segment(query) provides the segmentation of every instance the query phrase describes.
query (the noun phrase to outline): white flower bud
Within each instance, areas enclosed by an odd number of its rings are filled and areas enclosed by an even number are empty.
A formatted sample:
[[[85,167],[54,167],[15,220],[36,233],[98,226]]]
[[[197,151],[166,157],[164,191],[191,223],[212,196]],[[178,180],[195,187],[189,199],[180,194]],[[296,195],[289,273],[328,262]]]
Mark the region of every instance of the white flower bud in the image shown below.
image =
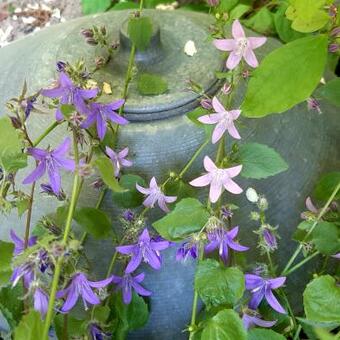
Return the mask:
[[[249,201],[253,203],[256,203],[259,199],[259,197],[257,193],[254,189],[250,187],[251,188],[248,188],[246,192],[246,196]]]
[[[258,201],[258,205],[259,209],[263,211],[268,209],[268,202],[266,198],[264,197],[260,197]]]

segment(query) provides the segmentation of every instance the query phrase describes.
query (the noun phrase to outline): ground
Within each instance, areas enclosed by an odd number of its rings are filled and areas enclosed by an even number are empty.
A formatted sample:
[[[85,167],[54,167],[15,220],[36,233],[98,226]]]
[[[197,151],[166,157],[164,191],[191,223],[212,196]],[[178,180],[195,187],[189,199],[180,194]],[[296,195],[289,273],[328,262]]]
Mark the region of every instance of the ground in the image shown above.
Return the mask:
[[[0,0],[0,48],[15,40],[27,34],[35,32],[45,27],[62,22],[77,17],[81,16],[80,0],[10,0],[6,1]]]

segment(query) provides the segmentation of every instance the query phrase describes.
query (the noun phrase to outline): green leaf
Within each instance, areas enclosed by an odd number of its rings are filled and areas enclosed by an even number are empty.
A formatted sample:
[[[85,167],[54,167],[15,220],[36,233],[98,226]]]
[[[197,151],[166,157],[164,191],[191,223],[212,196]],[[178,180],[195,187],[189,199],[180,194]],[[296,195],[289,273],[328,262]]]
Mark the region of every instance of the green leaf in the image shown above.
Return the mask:
[[[209,214],[205,208],[197,199],[191,198],[185,198],[180,201],[176,204],[175,209],[165,216],[159,220],[153,223],[153,226],[162,237],[168,240],[175,241],[179,241],[185,238],[190,234],[198,231],[205,225],[209,218]]]
[[[286,338],[282,335],[272,330],[268,329],[254,328],[255,329],[251,329],[248,333],[248,340],[285,340]]]
[[[316,31],[322,28],[326,25],[329,20],[329,16],[323,8],[326,4],[326,0],[290,0],[290,6],[287,8],[286,13],[287,18],[292,21],[292,28],[297,31],[307,33]]]
[[[0,166],[5,172],[11,172],[23,168],[27,166],[27,157],[22,151],[22,141],[21,141],[17,130],[13,126],[9,118],[8,117],[4,117],[0,119]]]
[[[93,14],[97,13],[104,12],[111,6],[112,2],[112,0],[81,0],[82,10],[83,14],[87,15],[88,14]]]
[[[326,201],[331,195],[340,181],[340,172],[333,172],[323,175],[317,184],[316,187],[314,191],[314,196],[319,200],[321,200]],[[339,190],[334,199],[340,199],[340,190]]]
[[[333,255],[340,251],[340,229],[335,224],[324,221],[320,221],[313,231],[312,235],[313,239],[313,243],[314,243],[317,250],[321,253],[325,255]]]
[[[60,106],[60,110],[62,114],[66,119],[70,117],[73,112],[75,112],[75,107],[73,105],[69,104],[64,104]]]
[[[23,316],[18,326],[15,330],[14,335],[14,340],[33,340],[40,339],[43,332],[44,325],[42,320],[41,319],[40,313],[37,312],[33,310],[32,309],[29,313]]]
[[[22,297],[24,294],[23,290],[22,285],[17,285],[14,287],[3,287],[0,292],[0,310],[12,330],[15,328],[20,321],[22,316],[22,312],[24,307]]]
[[[138,206],[142,204],[143,199],[143,195],[136,189],[136,183],[142,186],[145,186],[145,181],[140,176],[127,174],[122,176],[119,183],[126,191],[120,192],[112,193],[112,197],[115,204],[125,208],[133,208]]]
[[[152,35],[153,30],[152,23],[149,17],[142,16],[144,17],[135,18],[131,18],[128,23],[128,35],[133,44],[135,45],[138,50],[145,50],[149,45]]]
[[[275,31],[274,20],[273,13],[270,12],[267,7],[263,7],[254,15],[250,18],[246,20],[244,20],[244,24],[251,29],[259,33],[269,35],[269,34],[273,34]]]
[[[197,270],[195,276],[195,287],[200,297],[207,307],[208,308],[220,305],[225,305],[233,306],[240,300],[243,295],[245,287],[244,275],[239,269],[231,267],[226,267],[220,264],[215,260],[211,259],[207,259],[198,264]]]
[[[206,115],[210,112],[208,110],[203,108],[204,107],[199,106],[192,111],[188,112],[186,115],[192,122],[198,126],[203,127],[204,127],[205,124],[204,124],[199,121],[198,122],[198,118],[204,115]]]
[[[303,33],[299,32],[296,31],[291,28],[291,21],[290,21],[286,18],[285,13],[288,7],[288,4],[284,3],[282,3],[278,9],[274,16],[274,20],[276,31],[280,39],[284,42],[288,42],[301,38],[305,36]]]
[[[266,56],[258,68],[254,71],[249,83],[244,102],[241,107],[244,116],[256,118],[261,117],[274,113],[281,113],[291,108],[295,105],[309,98],[320,81],[327,61],[327,50],[328,40],[326,35],[316,35],[295,40],[275,50]]]
[[[70,315],[67,315],[67,325],[68,339],[73,339],[75,338],[80,339],[84,338],[82,336],[87,333],[87,328],[88,322],[85,320],[81,320],[77,319]],[[65,338],[64,333],[64,319],[65,315],[63,314],[57,314],[54,319],[54,324],[58,340],[59,339],[63,339]]]
[[[13,255],[14,247],[13,243],[11,243],[5,242],[0,240],[0,257],[1,261],[0,270],[0,287],[3,286],[8,285],[10,276],[11,276],[12,272],[11,264]]]
[[[229,309],[218,312],[217,314],[207,321],[202,333],[201,340],[247,340],[247,334],[244,328],[241,320],[236,312],[230,309]]]
[[[90,207],[86,207],[76,210],[74,215],[74,219],[86,232],[90,234],[96,239],[104,239],[109,237],[112,231],[112,225],[110,220],[108,216],[101,210]]]
[[[167,82],[164,78],[160,76],[155,74],[143,73],[138,78],[138,84],[137,82],[138,91],[143,95],[159,95],[164,93],[168,90],[168,86]]]
[[[143,298],[138,295],[134,293],[133,294],[131,303],[127,305],[123,303],[121,294],[118,294],[113,300],[114,306],[114,310],[119,320],[116,332],[116,336],[115,339],[124,339],[129,331],[134,330],[140,328],[145,325],[149,318],[149,314],[148,307]]]
[[[109,10],[122,10],[131,9],[135,9],[139,8],[139,5],[137,3],[130,1],[124,1],[117,3]]]
[[[101,177],[104,182],[112,191],[117,192],[122,192],[126,190],[120,186],[116,178],[115,179],[114,168],[112,163],[107,157],[103,156],[96,159],[95,164],[97,167],[101,175]]]
[[[175,181],[170,181],[166,184],[165,189],[166,194],[172,196],[176,196],[178,201],[182,200],[183,198],[190,197],[195,197],[196,192],[194,188],[182,180],[177,180]]]
[[[216,8],[216,11],[219,12],[228,12],[234,8],[237,4],[240,1],[238,0],[221,0]]]
[[[251,178],[260,179],[275,175],[284,171],[288,170],[288,165],[277,152],[273,149],[263,144],[251,143],[240,145],[239,156],[240,162],[243,166],[242,170],[241,175],[246,178]]]
[[[316,97],[320,97],[338,107],[340,107],[340,78],[335,78],[327,83],[316,90],[315,95]]]
[[[307,286],[303,294],[304,307],[306,318],[313,321],[322,322],[340,322],[340,287],[338,287],[334,278],[329,275],[325,275],[317,278],[311,281]]]
[[[244,4],[240,4],[231,10],[229,18],[229,21],[232,21],[236,19],[240,19],[244,15],[252,9],[251,6]]]
[[[110,314],[110,310],[109,306],[104,305],[102,306],[97,306],[94,310],[94,319],[98,322],[105,324]]]

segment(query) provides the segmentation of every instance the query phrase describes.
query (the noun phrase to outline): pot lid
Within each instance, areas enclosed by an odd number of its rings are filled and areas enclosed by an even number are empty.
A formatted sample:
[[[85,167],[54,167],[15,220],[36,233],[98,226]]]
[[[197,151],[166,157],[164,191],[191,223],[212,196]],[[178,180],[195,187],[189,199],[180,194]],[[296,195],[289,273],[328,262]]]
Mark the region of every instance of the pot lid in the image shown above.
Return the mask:
[[[168,89],[164,94],[147,96],[139,93],[137,86],[137,77],[132,78],[129,88],[128,97],[124,111],[128,119],[132,121],[141,121],[165,118],[190,111],[197,106],[200,95],[187,90],[189,80],[199,83],[206,93],[212,93],[216,91],[218,84],[214,72],[223,68],[223,55],[212,44],[208,29],[213,22],[212,18],[205,14],[179,10],[173,11],[145,10],[142,15],[150,17],[153,23],[153,34],[150,45],[146,51],[136,51],[136,64],[139,72],[155,74],[159,75],[167,81]],[[127,20],[131,14],[131,9],[122,11],[113,11],[103,14],[81,18],[49,28],[32,36],[17,42],[1,50],[0,61],[3,66],[13,64],[10,60],[25,53],[25,58],[18,61],[18,69],[5,69],[4,79],[12,79],[11,83],[16,84],[21,83],[12,77],[22,78],[22,82],[26,79],[30,86],[30,90],[37,90],[42,87],[46,87],[56,76],[54,72],[54,64],[60,60],[74,63],[82,57],[87,65],[94,65],[94,59],[104,53],[99,46],[89,46],[81,36],[80,31],[85,28],[90,28],[94,25],[105,26],[110,41],[119,41],[120,45],[110,62],[95,73],[94,78],[100,82],[108,82],[111,86],[113,95],[103,95],[102,101],[110,101],[121,98],[123,90],[130,49],[130,43],[126,32]],[[194,42],[197,52],[191,57],[184,52],[184,47],[190,39]],[[16,87],[9,97],[17,95],[19,91]]]

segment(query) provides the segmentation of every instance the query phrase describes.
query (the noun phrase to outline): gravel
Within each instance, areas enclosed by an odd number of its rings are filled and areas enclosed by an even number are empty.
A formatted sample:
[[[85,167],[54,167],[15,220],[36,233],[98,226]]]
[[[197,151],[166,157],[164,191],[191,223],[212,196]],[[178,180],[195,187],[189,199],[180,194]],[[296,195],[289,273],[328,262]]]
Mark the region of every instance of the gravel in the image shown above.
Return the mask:
[[[74,0],[24,0],[2,1],[0,0],[0,48],[8,44],[17,39],[29,34],[34,33],[46,27],[78,17],[82,15],[81,10],[80,1]]]

